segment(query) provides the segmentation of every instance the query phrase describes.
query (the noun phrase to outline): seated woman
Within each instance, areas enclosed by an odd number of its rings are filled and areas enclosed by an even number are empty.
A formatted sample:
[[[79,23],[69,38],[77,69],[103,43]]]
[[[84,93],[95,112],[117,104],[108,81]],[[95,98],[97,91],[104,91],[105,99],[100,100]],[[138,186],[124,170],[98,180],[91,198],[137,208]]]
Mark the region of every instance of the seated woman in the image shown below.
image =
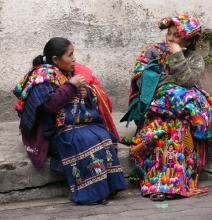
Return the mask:
[[[74,49],[71,43],[66,39],[57,37],[49,40],[44,48],[43,55],[40,55],[33,60],[33,69],[15,86],[14,93],[19,98],[16,109],[20,117],[20,128],[22,135],[22,139],[28,154],[34,164],[38,167],[42,167],[47,157],[48,151],[51,156],[51,166],[53,170],[65,172],[71,192],[71,200],[79,204],[87,204],[100,203],[110,195],[126,188],[126,184],[120,163],[117,156],[117,151],[115,145],[120,138],[117,132],[111,116],[111,104],[110,100],[101,88],[99,81],[95,78],[90,69],[76,62],[74,56]]]
[[[121,121],[129,121],[134,120],[137,126],[136,137],[122,139],[131,143],[130,153],[135,162],[136,174],[132,179],[139,180],[141,188],[141,192],[143,196],[149,196],[153,200],[162,200],[179,196],[189,197],[197,193],[208,191],[205,189],[197,189],[197,185],[201,169],[205,161],[205,150],[206,140],[211,137],[210,129],[211,121],[211,108],[209,96],[202,90],[197,85],[204,70],[204,60],[195,50],[196,43],[201,33],[201,27],[196,19],[185,15],[171,17],[165,18],[160,21],[160,29],[168,29],[165,42],[147,46],[141,53],[137,60],[132,77],[128,111]]]

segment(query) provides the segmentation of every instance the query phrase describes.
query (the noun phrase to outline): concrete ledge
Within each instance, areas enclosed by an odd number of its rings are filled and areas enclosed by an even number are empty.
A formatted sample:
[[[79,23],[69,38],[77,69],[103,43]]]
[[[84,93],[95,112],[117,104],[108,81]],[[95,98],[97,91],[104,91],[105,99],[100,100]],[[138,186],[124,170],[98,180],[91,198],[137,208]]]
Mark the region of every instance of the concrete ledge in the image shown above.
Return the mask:
[[[21,139],[19,132],[18,125],[19,127],[19,122],[4,122],[6,123],[1,123],[0,128],[0,141],[1,139],[0,147],[1,151],[0,158],[0,193],[9,192],[15,190],[19,190],[31,187],[35,187],[48,184],[48,183],[57,182],[65,179],[65,177],[54,172],[50,171],[49,164],[49,160],[47,160],[43,168],[39,169],[35,168],[28,157],[22,144]]]
[[[28,157],[22,144],[18,128],[19,124],[18,120],[13,122],[8,122],[0,123],[0,148],[1,152],[0,157],[0,203],[19,201],[23,201],[35,199],[44,199],[62,196],[68,196],[68,189],[65,176],[59,173],[53,172],[50,169],[49,158],[42,169],[35,168]],[[122,144],[118,144],[118,155],[124,171],[126,179],[132,171],[132,162],[129,158],[129,147]],[[116,113],[112,115],[116,124],[117,128],[121,136],[134,134],[136,129],[135,125],[132,123],[129,128],[125,128],[125,123],[120,124],[119,121],[122,116],[122,113]],[[211,161],[212,151],[209,147],[207,150],[207,163],[201,177],[202,180],[212,180],[212,165]]]
[[[67,187],[63,184],[56,187],[54,185],[62,182],[64,183],[66,179],[64,175],[54,172],[50,170],[50,163],[49,158],[46,162],[43,168],[39,169],[35,168],[28,157],[26,152],[22,144],[21,137],[19,133],[19,121],[14,121],[12,122],[8,122],[0,123],[0,148],[1,152],[0,157],[0,202],[5,202],[21,200],[25,200],[35,198],[45,198],[57,196],[63,196],[65,191],[67,191]],[[126,177],[130,175],[129,174],[131,169],[129,157],[129,149],[126,145],[118,144],[118,151],[119,157],[125,173]],[[130,133],[124,124],[120,124],[119,121],[122,115],[121,113],[115,113],[113,116],[121,135],[125,135]],[[135,127],[133,124],[130,129],[132,136],[135,131]]]
[[[5,193],[0,193],[0,204],[7,203],[16,202],[33,200],[46,199],[58,197],[67,197],[67,200],[69,195],[69,190],[67,185],[66,182],[61,181],[63,182],[59,182],[52,184],[44,185],[39,187],[31,188],[26,188],[22,190],[16,190]]]

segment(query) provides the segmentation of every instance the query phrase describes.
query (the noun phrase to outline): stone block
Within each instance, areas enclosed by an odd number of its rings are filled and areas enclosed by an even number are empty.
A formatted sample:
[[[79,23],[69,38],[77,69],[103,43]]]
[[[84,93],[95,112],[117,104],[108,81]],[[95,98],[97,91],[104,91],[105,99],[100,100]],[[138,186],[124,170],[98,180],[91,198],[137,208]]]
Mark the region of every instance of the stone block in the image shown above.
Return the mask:
[[[50,161],[48,158],[44,165],[41,169],[36,168],[29,159],[27,154],[22,143],[20,134],[19,133],[19,124],[18,120],[13,122],[8,122],[0,123],[0,141],[1,139],[0,147],[1,151],[0,158],[0,193],[4,193],[9,192],[16,190],[21,190],[29,188],[39,187],[58,182],[65,180],[65,176],[59,173],[50,170]],[[128,147],[121,144],[118,144],[118,152],[120,159],[122,165],[124,169],[125,175],[128,176],[130,171],[129,151]],[[121,135],[125,135],[128,134],[128,129],[124,125],[119,123],[121,117],[121,113],[114,113],[114,119],[118,129]],[[134,131],[130,132],[134,134]]]
[[[13,122],[6,122],[0,124],[0,141],[1,139],[0,147],[1,151],[0,158],[0,192],[7,192],[15,190],[19,190],[27,188],[35,187],[45,185],[51,183],[60,181],[66,179],[63,175],[50,171],[49,164],[49,160],[47,160],[43,168],[39,169],[35,168],[34,166],[28,157],[23,145],[22,146],[21,138],[19,134],[19,128],[18,130],[19,122],[17,121]]]

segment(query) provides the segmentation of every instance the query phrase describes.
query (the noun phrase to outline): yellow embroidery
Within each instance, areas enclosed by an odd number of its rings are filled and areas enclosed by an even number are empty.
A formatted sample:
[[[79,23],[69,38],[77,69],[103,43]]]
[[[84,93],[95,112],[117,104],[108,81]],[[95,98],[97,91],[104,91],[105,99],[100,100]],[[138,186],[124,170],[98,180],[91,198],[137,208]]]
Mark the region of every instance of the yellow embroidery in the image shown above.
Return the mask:
[[[118,166],[114,166],[106,169],[108,170],[97,175],[82,181],[76,186],[77,185],[71,185],[70,188],[71,192],[74,192],[75,190],[79,190],[84,188],[95,183],[105,179],[107,178],[107,173],[113,173],[122,172],[122,169],[120,165],[116,165]]]
[[[112,173],[123,172],[122,168],[119,164],[118,166],[115,166],[107,168],[107,172],[110,173]]]
[[[83,152],[81,152],[81,153],[62,160],[63,165],[65,165],[69,164],[74,163],[79,160],[81,160],[94,153],[100,150],[101,150],[106,147],[112,145],[112,141],[109,139],[107,139],[102,142],[96,145],[95,145],[87,150]]]
[[[79,190],[95,183],[107,178],[107,174],[106,171],[93,177],[87,179],[83,181],[81,181],[81,182],[78,186],[77,184],[77,188],[76,186],[77,190]],[[73,193],[73,191],[75,188],[75,187],[73,184],[71,187],[70,185],[70,189]]]

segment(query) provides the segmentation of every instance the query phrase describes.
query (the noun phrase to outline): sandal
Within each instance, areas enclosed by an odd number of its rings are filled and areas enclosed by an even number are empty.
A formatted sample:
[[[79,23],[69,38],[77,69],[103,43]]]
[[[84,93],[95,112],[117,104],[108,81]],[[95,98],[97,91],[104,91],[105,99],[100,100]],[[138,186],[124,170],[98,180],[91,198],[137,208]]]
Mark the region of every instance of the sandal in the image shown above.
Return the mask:
[[[183,198],[181,197],[183,196],[176,194],[167,194],[166,197],[166,199],[172,200],[177,199]]]
[[[164,193],[154,193],[150,195],[150,199],[153,201],[163,201],[167,198],[166,197]]]

